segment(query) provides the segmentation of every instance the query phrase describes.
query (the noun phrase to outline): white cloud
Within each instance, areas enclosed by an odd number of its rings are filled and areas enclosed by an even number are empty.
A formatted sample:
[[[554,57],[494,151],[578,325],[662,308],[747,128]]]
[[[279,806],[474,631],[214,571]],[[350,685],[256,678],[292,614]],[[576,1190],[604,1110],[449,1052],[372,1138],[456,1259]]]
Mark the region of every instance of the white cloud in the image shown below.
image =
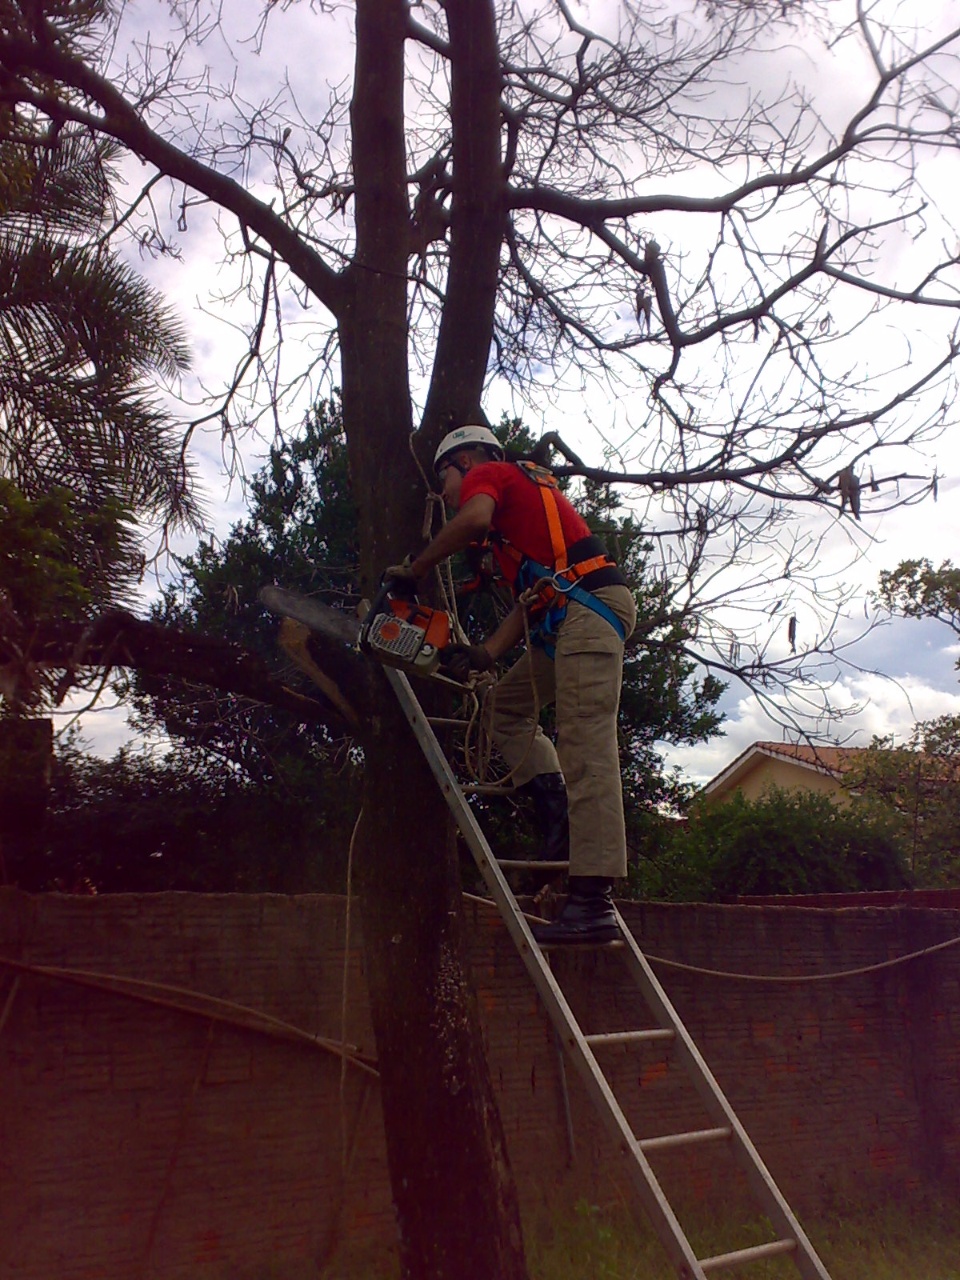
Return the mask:
[[[951,632],[939,622],[899,619],[873,632],[850,651],[851,658],[872,669],[842,671],[827,691],[831,705],[846,714],[818,740],[852,746],[867,746],[873,737],[891,735],[898,741],[907,740],[915,723],[945,715],[960,715],[960,684],[953,659],[960,646],[950,643]],[[723,735],[702,745],[663,748],[667,763],[679,765],[688,779],[704,785],[756,741],[798,741],[798,733],[787,731],[767,714],[755,696],[732,686],[719,704],[727,715]]]

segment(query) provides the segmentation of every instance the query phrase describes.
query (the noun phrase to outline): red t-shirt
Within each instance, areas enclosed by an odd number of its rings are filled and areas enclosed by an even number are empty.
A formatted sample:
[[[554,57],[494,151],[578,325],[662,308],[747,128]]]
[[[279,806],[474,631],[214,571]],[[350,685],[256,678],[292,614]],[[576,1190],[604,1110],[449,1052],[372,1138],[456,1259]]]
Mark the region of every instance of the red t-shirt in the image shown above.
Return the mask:
[[[463,478],[460,497],[461,507],[471,498],[479,494],[489,495],[496,502],[490,529],[498,533],[520,553],[549,568],[554,567],[555,559],[540,487],[523,473],[517,465],[504,462],[491,462],[472,467]],[[563,531],[567,547],[590,535],[589,526],[563,494],[553,489]],[[493,545],[505,579],[512,585],[518,569],[517,561]]]

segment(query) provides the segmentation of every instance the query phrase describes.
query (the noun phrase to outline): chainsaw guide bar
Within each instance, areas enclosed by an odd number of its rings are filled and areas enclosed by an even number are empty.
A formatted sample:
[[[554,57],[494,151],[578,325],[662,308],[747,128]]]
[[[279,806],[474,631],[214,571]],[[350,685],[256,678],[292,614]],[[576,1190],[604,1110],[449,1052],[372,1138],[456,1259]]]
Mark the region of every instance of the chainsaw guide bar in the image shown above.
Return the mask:
[[[421,605],[415,596],[405,596],[393,593],[388,582],[381,586],[372,602],[362,601],[358,607],[359,619],[292,591],[272,585],[263,588],[258,595],[262,604],[273,613],[299,621],[312,630],[341,641],[384,665],[393,667],[411,675],[430,678],[438,671],[443,650],[452,643],[453,620],[448,613]]]

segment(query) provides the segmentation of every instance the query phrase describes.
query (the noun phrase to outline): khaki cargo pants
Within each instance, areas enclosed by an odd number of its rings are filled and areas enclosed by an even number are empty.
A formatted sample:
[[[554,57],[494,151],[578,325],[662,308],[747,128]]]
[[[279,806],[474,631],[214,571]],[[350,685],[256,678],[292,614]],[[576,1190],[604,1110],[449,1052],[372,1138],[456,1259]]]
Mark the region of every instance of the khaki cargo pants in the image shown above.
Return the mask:
[[[626,844],[617,738],[617,719],[621,685],[624,645],[610,624],[592,610],[571,601],[558,635],[554,660],[534,645],[501,679],[488,702],[488,728],[509,769],[517,769],[512,781],[518,787],[541,773],[563,772],[568,792],[572,875],[617,878],[626,875]],[[630,588],[612,585],[594,593],[620,617],[628,637],[636,624],[636,605]],[[556,707],[557,745],[551,742],[534,719],[536,709],[554,702]]]

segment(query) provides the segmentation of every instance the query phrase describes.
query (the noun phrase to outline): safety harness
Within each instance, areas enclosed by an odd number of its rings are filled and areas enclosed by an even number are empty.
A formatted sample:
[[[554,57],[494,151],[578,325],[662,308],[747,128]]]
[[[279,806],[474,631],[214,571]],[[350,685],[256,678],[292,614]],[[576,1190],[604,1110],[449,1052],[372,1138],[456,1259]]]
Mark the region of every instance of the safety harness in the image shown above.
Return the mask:
[[[625,627],[613,610],[593,594],[591,590],[610,585],[626,585],[626,579],[597,536],[590,535],[568,546],[565,539],[556,495],[558,488],[556,479],[549,470],[526,460],[514,463],[529,480],[537,485],[542,500],[550,537],[555,567],[548,568],[524,554],[500,536],[498,540],[499,550],[518,565],[513,591],[518,598],[535,590],[528,607],[533,629],[532,638],[552,658],[555,652],[556,636],[571,599],[596,613],[610,624],[621,640],[625,640]]]

